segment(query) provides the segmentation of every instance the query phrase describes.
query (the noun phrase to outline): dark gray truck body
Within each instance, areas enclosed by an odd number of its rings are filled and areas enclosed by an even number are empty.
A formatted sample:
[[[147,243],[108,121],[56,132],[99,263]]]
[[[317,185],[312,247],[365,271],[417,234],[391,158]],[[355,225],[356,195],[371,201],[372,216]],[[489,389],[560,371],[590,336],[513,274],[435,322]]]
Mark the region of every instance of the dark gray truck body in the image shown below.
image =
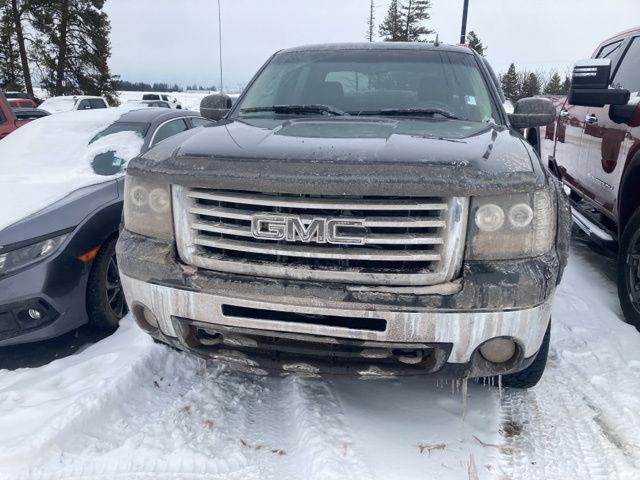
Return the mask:
[[[124,228],[118,246],[119,264],[127,297],[138,323],[158,340],[209,358],[215,358],[253,372],[350,373],[369,378],[422,373],[459,377],[474,377],[516,372],[530,366],[540,349],[549,325],[551,301],[567,260],[570,221],[566,201],[542,167],[535,151],[510,125],[502,106],[496,122],[480,123],[447,120],[423,122],[399,118],[318,116],[280,120],[267,118],[245,119],[235,118],[242,96],[224,121],[189,136],[172,139],[131,162],[126,182],[148,182],[171,193],[172,209],[170,233],[164,238],[151,238]],[[554,217],[553,247],[539,256],[507,260],[470,260],[466,241],[473,232],[474,201],[509,195],[526,195],[543,191],[549,198],[548,210]],[[444,226],[433,269],[413,270],[391,259],[411,260],[411,250],[388,239],[403,238],[410,243],[423,232],[406,225],[416,210],[439,209]],[[513,339],[517,352],[509,361],[498,365],[485,361],[477,351],[486,341],[497,338]],[[345,220],[364,229],[358,245],[332,244],[331,223]],[[424,45],[375,46],[345,45],[309,47],[311,51],[326,49],[436,49],[474,55],[462,48]],[[482,61],[478,61],[497,105],[501,94]]]

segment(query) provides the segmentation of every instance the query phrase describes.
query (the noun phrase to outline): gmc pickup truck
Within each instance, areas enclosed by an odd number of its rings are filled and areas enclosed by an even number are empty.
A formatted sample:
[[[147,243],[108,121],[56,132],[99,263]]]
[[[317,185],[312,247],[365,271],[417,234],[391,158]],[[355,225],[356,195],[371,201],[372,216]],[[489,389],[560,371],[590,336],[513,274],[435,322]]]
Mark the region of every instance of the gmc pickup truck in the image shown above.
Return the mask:
[[[640,329],[640,84],[640,27],[612,37],[598,46],[591,59],[579,62],[575,67],[571,92],[561,109],[556,123],[547,127],[541,143],[542,155],[551,171],[563,182],[572,202],[574,221],[598,243],[617,252],[617,277],[619,297],[627,321]]]
[[[413,374],[430,374],[456,378],[501,376],[504,385],[525,388],[535,385],[544,371],[549,343],[551,302],[566,262],[571,222],[567,199],[518,130],[547,124],[555,119],[555,108],[545,99],[522,99],[509,116],[503,108],[504,98],[489,64],[471,49],[437,44],[324,44],[277,52],[258,73],[229,112],[227,97],[205,99],[202,110],[215,118],[225,114],[218,124],[175,136],[131,162],[125,182],[124,226],[117,248],[122,285],[136,322],[158,341],[259,374],[275,371],[308,375],[346,373],[368,378]]]

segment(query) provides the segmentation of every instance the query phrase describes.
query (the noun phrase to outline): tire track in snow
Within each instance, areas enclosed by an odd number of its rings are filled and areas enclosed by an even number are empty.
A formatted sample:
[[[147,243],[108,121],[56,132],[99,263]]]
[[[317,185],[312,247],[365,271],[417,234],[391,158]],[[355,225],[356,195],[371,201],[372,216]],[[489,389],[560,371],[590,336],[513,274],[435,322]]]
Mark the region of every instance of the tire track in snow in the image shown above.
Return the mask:
[[[313,479],[329,479],[371,478],[362,462],[356,457],[340,406],[325,381],[294,378],[261,377],[241,373],[165,348],[157,347],[160,353],[126,381],[129,387],[102,392],[105,399],[82,412],[76,420],[59,432],[55,448],[45,449],[33,467],[19,478],[39,479],[138,478],[161,478],[159,474],[172,478]]]
[[[564,282],[558,292],[555,304],[550,357],[546,372],[538,386],[527,392],[507,391],[503,397],[502,408],[505,420],[523,426],[522,433],[507,439],[507,446],[511,452],[503,458],[502,470],[509,478],[536,479],[552,479],[577,478],[581,479],[634,480],[640,477],[640,396],[640,378],[637,365],[628,359],[637,348],[637,331],[623,323],[616,312],[617,304],[601,292],[615,292],[615,286],[589,264],[585,250],[574,246],[572,259]]]

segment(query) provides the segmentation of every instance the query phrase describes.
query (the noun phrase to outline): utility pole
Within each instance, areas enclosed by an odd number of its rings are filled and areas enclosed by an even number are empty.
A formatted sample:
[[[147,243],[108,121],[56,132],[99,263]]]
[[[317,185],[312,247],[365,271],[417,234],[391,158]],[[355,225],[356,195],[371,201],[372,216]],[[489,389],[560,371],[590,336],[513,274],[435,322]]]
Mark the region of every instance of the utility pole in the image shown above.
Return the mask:
[[[467,19],[468,15],[469,0],[464,0],[463,14],[462,21],[462,26],[460,40],[460,44],[465,44],[466,42]]]
[[[222,55],[223,51],[222,44],[222,30],[221,7],[221,0],[217,0],[218,12],[218,18],[219,40],[219,51],[220,73],[220,94],[223,94],[224,87],[223,84],[223,60]]]

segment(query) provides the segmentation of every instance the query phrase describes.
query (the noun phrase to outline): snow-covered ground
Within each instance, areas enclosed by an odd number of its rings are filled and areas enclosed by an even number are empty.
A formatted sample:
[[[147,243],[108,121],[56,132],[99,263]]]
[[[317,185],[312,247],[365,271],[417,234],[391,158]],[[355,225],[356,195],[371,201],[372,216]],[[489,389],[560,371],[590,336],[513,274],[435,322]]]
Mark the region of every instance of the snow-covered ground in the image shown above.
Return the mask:
[[[209,92],[203,91],[201,92],[165,92],[171,97],[175,97],[184,109],[196,111],[200,111],[200,102],[205,96],[209,95]],[[134,101],[141,100],[144,93],[147,92],[141,92],[121,91],[117,93],[121,104],[125,104],[130,101]],[[239,96],[239,92],[225,92],[235,99]],[[148,92],[151,93],[158,93],[156,92]]]
[[[503,391],[479,384],[470,384],[466,406],[456,385],[420,378],[385,381],[257,377],[239,373],[153,343],[127,319],[115,334],[77,354],[38,368],[0,372],[0,478],[239,479],[515,479],[536,480],[639,479],[640,475],[640,334],[622,321],[610,261],[594,253],[581,241],[574,241],[570,263],[555,303],[550,361],[542,383],[530,391]]]

